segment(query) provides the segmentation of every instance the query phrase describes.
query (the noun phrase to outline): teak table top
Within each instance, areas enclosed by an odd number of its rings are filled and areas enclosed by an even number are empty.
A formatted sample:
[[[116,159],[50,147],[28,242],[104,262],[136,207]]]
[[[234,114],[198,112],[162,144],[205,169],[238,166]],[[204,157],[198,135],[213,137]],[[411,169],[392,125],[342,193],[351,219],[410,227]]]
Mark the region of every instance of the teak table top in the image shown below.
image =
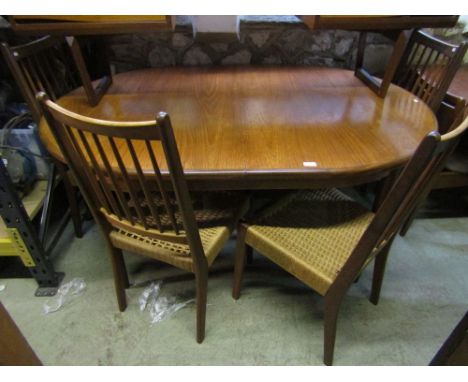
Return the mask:
[[[184,170],[191,188],[218,189],[306,188],[354,185],[378,179],[409,159],[424,135],[437,128],[436,118],[428,107],[407,91],[392,85],[384,100],[378,97],[349,71],[340,69],[299,67],[215,67],[148,69],[114,75],[113,84],[97,106],[90,107],[81,88],[58,100],[61,105],[75,112],[100,119],[132,121],[153,120],[159,111],[168,112],[171,118]],[[63,159],[46,123],[42,123],[40,130],[42,139],[49,151],[59,159]],[[149,170],[152,165],[147,157]],[[163,161],[162,170],[166,168]]]

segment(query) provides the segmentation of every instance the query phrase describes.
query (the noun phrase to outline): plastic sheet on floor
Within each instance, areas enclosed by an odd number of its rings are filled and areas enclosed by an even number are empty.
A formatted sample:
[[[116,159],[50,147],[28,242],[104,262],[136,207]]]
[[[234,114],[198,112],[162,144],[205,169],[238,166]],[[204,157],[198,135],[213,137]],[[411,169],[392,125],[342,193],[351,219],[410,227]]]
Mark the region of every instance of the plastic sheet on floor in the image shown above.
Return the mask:
[[[194,302],[194,299],[182,300],[176,296],[161,296],[161,288],[162,282],[152,283],[142,292],[139,298],[140,311],[148,310],[151,318],[151,325],[169,318],[170,317],[179,310],[183,308],[190,303]]]
[[[73,278],[70,282],[66,283],[59,287],[56,295],[52,298],[46,301],[43,306],[43,310],[45,314],[53,313],[63,308],[64,306],[69,305],[83,294],[86,288],[86,284],[83,278]]]

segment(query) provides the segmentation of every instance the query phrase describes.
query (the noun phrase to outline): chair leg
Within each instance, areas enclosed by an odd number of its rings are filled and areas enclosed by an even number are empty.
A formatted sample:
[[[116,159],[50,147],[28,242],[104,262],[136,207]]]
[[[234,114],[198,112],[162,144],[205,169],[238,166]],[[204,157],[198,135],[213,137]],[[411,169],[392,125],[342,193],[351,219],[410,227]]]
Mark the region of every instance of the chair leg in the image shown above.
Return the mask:
[[[240,296],[240,292],[243,275],[245,265],[247,249],[248,247],[245,242],[246,228],[240,224],[237,231],[237,238],[235,259],[234,270],[234,280],[233,285],[232,296],[236,301]]]
[[[337,297],[325,296],[324,313],[324,365],[331,366],[333,362],[334,350],[336,335],[338,314],[342,298],[343,297]]]
[[[377,305],[379,301],[382,284],[387,260],[391,243],[391,241],[376,257],[374,261],[374,267],[372,285],[371,294],[369,300],[375,305]]]
[[[70,210],[72,220],[76,237],[81,239],[83,235],[82,228],[82,223],[78,201],[76,195],[76,191],[71,182],[67,170],[63,164],[56,162],[56,166],[62,179],[65,189],[65,191]]]
[[[125,290],[129,285],[128,277],[122,252],[120,249],[116,248],[109,244],[109,251],[112,267],[114,279],[114,283],[119,309],[122,312],[126,310],[127,304]]]
[[[400,230],[400,236],[404,237],[408,231],[411,226],[416,214],[417,210],[417,208],[415,208],[410,214],[403,224]]]
[[[208,269],[206,268],[199,270],[196,274],[196,293],[197,315],[197,342],[202,343],[205,337],[206,310],[207,298]]]
[[[121,250],[119,250],[119,253],[115,258],[120,275],[121,275],[122,283],[125,289],[129,288],[130,286],[127,269],[126,267],[125,260],[123,254]]]
[[[246,264],[250,265],[253,264],[253,248],[249,246],[246,246]]]

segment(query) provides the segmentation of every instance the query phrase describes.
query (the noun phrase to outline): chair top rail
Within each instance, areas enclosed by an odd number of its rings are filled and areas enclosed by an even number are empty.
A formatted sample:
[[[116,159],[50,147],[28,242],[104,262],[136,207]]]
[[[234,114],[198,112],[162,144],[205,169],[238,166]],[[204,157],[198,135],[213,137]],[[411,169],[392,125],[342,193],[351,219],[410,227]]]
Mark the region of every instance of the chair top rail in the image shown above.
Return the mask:
[[[458,137],[466,131],[468,127],[468,116],[466,116],[462,123],[457,127],[449,132],[441,136],[441,141],[443,142],[447,142]],[[465,113],[466,115],[466,111],[465,109]]]
[[[62,123],[72,126],[79,130],[86,131],[101,135],[129,139],[155,139],[160,140],[160,130],[159,121],[165,118],[166,113],[160,112],[155,120],[139,121],[112,121],[92,118],[78,114],[64,108],[48,99],[44,92],[39,92],[36,97],[40,101],[45,100],[45,102],[56,119]]]
[[[427,33],[420,30],[416,30],[413,36],[415,42],[421,43],[424,45],[430,46],[434,49],[442,53],[447,56],[453,56],[459,49],[465,45],[464,43],[457,45],[449,43]]]
[[[41,52],[45,49],[52,47],[60,43],[62,41],[56,37],[46,36],[34,41],[33,41],[20,45],[14,46],[10,46],[6,43],[2,43],[2,45],[9,48],[14,59],[18,61]]]

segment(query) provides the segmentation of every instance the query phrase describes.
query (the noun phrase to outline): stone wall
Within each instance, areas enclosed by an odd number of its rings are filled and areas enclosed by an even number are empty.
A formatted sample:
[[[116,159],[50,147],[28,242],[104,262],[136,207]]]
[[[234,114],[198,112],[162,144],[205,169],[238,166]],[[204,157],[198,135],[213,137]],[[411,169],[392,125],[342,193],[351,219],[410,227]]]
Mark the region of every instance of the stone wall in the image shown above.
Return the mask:
[[[187,23],[178,24],[174,32],[159,32],[113,36],[106,39],[111,62],[115,68],[116,72],[120,72],[148,67],[159,67],[179,65],[193,66],[200,65],[302,65],[353,68],[356,52],[358,33],[340,30],[311,31],[300,22],[294,19],[283,22],[261,22],[257,20],[241,22],[239,38],[214,35],[209,41],[199,41],[193,38],[191,26]],[[365,66],[375,73],[382,72],[392,49],[391,41],[379,35],[369,35]]]
[[[325,66],[352,69],[355,61],[357,45],[358,33],[340,30],[311,31],[295,16],[241,16],[239,39],[235,36],[212,36],[209,41],[201,41],[194,39],[190,20],[188,16],[177,16],[175,32],[158,32],[108,36],[104,37],[110,60],[116,73],[150,67],[212,65],[296,65]],[[368,38],[364,65],[373,74],[382,74],[392,51],[392,42],[378,34],[369,34]],[[456,43],[468,40],[467,16],[462,16],[458,25],[454,28],[429,30],[429,32]],[[8,70],[0,60],[0,111],[6,99],[6,94],[12,93],[14,86],[9,85],[12,81]],[[0,16],[0,37],[10,30],[8,23]],[[468,64],[468,54],[464,60]]]

